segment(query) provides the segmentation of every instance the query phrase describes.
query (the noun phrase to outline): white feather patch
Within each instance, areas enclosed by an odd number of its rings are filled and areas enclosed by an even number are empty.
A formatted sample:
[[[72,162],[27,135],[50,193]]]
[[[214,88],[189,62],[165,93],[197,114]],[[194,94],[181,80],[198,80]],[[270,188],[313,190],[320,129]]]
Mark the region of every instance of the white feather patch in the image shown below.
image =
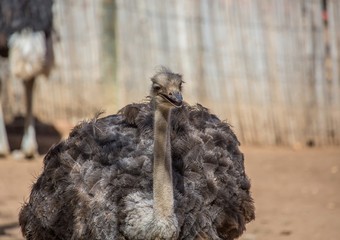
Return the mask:
[[[123,229],[124,234],[128,239],[137,240],[155,240],[162,239],[173,240],[178,238],[178,234],[179,232],[177,219],[175,215],[170,216],[166,219],[159,218],[154,215],[152,195],[140,192],[135,192],[126,196],[125,200],[126,208],[123,210],[126,214],[126,219],[124,220]]]
[[[9,39],[9,44],[10,50],[9,57],[10,69],[11,73],[14,77],[22,79],[27,80],[41,73],[44,67],[46,53],[46,49],[45,38],[44,32],[35,32],[30,29],[25,29],[20,32],[14,33]]]

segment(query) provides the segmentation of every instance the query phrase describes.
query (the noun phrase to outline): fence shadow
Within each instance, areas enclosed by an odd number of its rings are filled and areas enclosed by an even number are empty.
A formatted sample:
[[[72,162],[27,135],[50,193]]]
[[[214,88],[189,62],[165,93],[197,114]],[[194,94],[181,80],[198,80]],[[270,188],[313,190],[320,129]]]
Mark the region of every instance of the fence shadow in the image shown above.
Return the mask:
[[[6,231],[7,229],[11,229],[19,227],[19,223],[15,222],[11,223],[5,224],[1,224],[0,227],[0,236],[2,236],[6,235]]]

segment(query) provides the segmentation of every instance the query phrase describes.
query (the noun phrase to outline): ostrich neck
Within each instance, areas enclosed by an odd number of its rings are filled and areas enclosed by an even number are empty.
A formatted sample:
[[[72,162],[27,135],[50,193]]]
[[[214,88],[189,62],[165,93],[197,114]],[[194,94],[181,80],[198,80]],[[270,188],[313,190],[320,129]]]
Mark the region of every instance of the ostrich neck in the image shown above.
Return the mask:
[[[154,212],[158,217],[165,218],[171,216],[173,213],[173,207],[174,203],[173,194],[172,169],[171,151],[170,138],[170,123],[171,109],[166,109],[160,108],[156,106],[155,112],[154,133],[154,152],[153,175],[153,188],[154,208]]]

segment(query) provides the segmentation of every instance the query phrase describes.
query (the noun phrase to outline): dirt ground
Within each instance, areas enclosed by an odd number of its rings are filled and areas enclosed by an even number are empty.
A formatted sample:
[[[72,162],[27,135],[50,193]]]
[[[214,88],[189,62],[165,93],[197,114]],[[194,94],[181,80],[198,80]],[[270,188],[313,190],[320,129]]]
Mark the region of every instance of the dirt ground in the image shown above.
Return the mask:
[[[256,208],[256,220],[248,225],[247,230],[241,240],[274,240],[279,239],[299,240],[303,239],[314,240],[340,240],[340,148],[313,148],[294,150],[286,148],[264,148],[242,147],[246,161],[246,170],[252,181],[252,190]],[[0,160],[0,240],[11,239],[22,239],[18,224],[18,213],[22,204],[28,197],[30,188],[34,180],[39,174],[42,168],[42,157],[32,160],[16,160],[12,157]]]

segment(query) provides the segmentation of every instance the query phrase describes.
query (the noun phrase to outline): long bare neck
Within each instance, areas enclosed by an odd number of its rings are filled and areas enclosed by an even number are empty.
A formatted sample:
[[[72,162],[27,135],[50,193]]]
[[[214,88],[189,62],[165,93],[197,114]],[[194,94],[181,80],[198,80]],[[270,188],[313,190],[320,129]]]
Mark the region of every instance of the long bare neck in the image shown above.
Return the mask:
[[[174,202],[173,192],[172,171],[171,149],[170,140],[170,123],[171,109],[163,109],[156,106],[154,119],[154,152],[153,175],[153,187],[154,209],[156,216],[163,218],[169,217],[173,214]]]

